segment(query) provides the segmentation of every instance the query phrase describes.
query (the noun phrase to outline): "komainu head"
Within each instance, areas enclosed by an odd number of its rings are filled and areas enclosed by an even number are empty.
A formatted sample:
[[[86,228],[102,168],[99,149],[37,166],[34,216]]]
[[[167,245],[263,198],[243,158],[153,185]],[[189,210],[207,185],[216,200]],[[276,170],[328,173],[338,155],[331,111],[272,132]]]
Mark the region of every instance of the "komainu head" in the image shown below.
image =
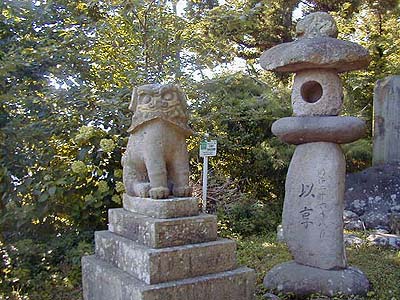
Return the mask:
[[[133,91],[129,108],[129,109],[135,113],[132,119],[132,124],[128,130],[131,134],[135,129],[146,122],[156,119],[161,119],[179,127],[188,135],[192,133],[191,129],[187,126],[188,115],[185,95],[179,86],[171,84],[147,84],[141,86],[135,87]]]

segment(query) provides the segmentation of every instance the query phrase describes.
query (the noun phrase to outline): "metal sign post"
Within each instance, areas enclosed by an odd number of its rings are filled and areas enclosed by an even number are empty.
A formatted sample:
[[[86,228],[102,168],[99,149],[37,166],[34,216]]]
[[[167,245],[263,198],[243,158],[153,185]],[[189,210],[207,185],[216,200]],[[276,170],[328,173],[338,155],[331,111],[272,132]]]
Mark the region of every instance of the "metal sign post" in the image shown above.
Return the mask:
[[[202,209],[204,213],[206,212],[207,198],[207,194],[208,176],[208,156],[204,156],[203,159],[203,168],[202,187]]]
[[[203,157],[203,167],[202,188],[202,206],[203,212],[206,212],[207,199],[208,169],[208,157],[211,156],[215,156],[217,151],[217,141],[215,140],[207,141],[208,135],[206,133],[205,138],[201,143],[200,146],[200,156]]]

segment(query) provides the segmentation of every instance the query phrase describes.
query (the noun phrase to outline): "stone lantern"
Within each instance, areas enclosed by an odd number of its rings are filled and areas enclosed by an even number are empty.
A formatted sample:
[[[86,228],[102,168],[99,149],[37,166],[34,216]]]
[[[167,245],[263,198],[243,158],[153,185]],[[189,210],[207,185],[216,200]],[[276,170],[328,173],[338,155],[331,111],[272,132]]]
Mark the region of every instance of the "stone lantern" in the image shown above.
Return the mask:
[[[365,122],[355,117],[339,117],[343,100],[343,89],[339,73],[364,68],[369,64],[370,58],[367,50],[357,44],[336,39],[338,31],[334,20],[328,13],[318,12],[310,14],[298,23],[296,29],[298,37],[296,41],[279,45],[264,52],[260,59],[260,64],[264,69],[279,72],[295,72],[291,98],[294,116],[280,119],[273,124],[272,131],[283,141],[297,146],[289,167],[285,187],[285,195],[282,221],[284,238],[295,260],[276,266],[265,276],[264,285],[269,289],[294,293],[301,296],[318,293],[330,296],[340,293],[348,295],[353,294],[366,294],[370,283],[361,271],[347,265],[343,239],[343,220],[345,177],[345,160],[340,144],[353,142],[363,136],[365,129]]]

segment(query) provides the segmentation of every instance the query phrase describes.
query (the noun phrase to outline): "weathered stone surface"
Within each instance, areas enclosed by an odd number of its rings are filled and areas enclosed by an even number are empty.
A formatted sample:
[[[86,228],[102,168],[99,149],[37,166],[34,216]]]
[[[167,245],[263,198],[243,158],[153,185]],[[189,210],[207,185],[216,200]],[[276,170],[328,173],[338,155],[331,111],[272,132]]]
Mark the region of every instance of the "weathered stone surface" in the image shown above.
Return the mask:
[[[204,243],[158,249],[155,249],[140,245],[130,240],[107,231],[101,231],[95,233],[96,249],[96,255],[105,261],[147,283],[152,284],[182,279],[231,270],[236,267],[236,254],[235,256],[236,245],[234,241],[227,239],[221,239],[216,241]]]
[[[343,218],[344,222],[344,228],[348,230],[361,230],[365,229],[365,225],[364,224],[360,219],[360,218],[357,214],[353,212],[348,210],[344,210]],[[345,242],[346,244],[346,239]]]
[[[344,210],[343,214],[343,218],[344,222],[357,219],[360,217],[355,213],[353,212],[348,210]]]
[[[336,70],[313,69],[309,70],[300,71],[296,74],[293,85],[291,98],[294,116],[326,115],[330,115],[334,116],[338,115],[341,109],[343,100],[343,89],[341,81]]]
[[[385,163],[400,162],[400,79],[400,75],[390,76],[376,82],[374,93],[374,120],[373,143],[373,164],[375,165]]]
[[[177,246],[204,242],[216,240],[217,236],[217,227],[216,216],[203,214],[197,216],[168,219],[160,219],[148,217],[130,212],[123,209],[109,209],[109,230],[143,245],[154,248],[159,248]]]
[[[190,197],[192,189],[189,185],[189,165],[187,148],[185,138],[193,133],[187,124],[188,116],[186,105],[186,97],[180,88],[174,85],[146,84],[134,89],[129,109],[135,112],[128,132],[131,134],[128,141],[127,149],[123,156],[122,162],[123,168],[123,181],[128,195],[141,197],[160,198],[167,198],[171,193],[176,197]],[[168,188],[170,183],[174,189]]]
[[[274,267],[264,278],[264,285],[269,289],[287,293],[293,293],[299,296],[306,296],[315,293],[320,293],[327,296],[332,296],[340,293],[346,295],[366,295],[369,288],[369,283],[367,278],[361,271],[356,268],[352,267],[340,270],[325,270],[302,265],[292,262],[287,262]]]
[[[260,58],[260,65],[265,69],[280,72],[296,72],[309,69],[332,69],[338,72],[342,72],[364,68],[369,64],[370,58],[368,51],[358,44],[336,39],[337,33],[337,27],[335,21],[329,14],[321,12],[317,12],[307,15],[304,19],[299,21],[296,28],[296,32],[299,39],[293,42],[280,44],[265,51]]]
[[[346,209],[350,209],[354,212],[358,214],[359,216],[362,215],[366,211],[367,207],[367,201],[358,199],[352,199],[354,200],[350,205],[346,207]]]
[[[365,230],[366,228],[364,222],[359,219],[356,219],[354,220],[345,221],[344,224],[344,228],[348,230]]]
[[[266,300],[279,300],[281,299],[277,296],[271,293],[267,293],[263,295],[263,298]]]
[[[332,16],[325,12],[317,12],[313,13],[310,13],[297,23],[296,28],[296,33],[299,38],[311,38],[325,36],[336,38],[338,34],[338,29],[335,21]]]
[[[244,267],[229,271],[187,279],[152,285],[149,285],[112,266],[93,256],[87,256],[82,258],[83,290],[83,296],[84,300],[189,300],[253,300],[255,277],[255,271]]]
[[[318,143],[308,143],[297,146],[288,170],[285,188],[286,192],[284,201],[283,220],[284,238],[296,262],[304,265],[316,267],[323,269],[346,268],[346,261],[343,242],[343,221],[345,161],[341,148],[337,144],[320,142]]]
[[[285,243],[285,240],[283,231],[283,227],[281,224],[277,226],[277,241],[283,243]]]
[[[391,206],[390,211],[394,213],[400,213],[400,205],[393,205],[395,206]]]
[[[364,244],[365,242],[364,240],[354,235],[350,234],[345,234],[344,237],[344,242],[346,246],[359,246]]]
[[[366,241],[352,234],[344,234],[344,242],[345,246],[358,246],[364,244]],[[282,235],[278,238],[277,236],[277,241],[280,242],[285,243],[283,232],[280,232],[280,235]],[[356,229],[352,229],[350,230],[354,230]],[[280,225],[281,226],[280,224],[278,227],[278,229]],[[357,229],[359,229],[358,227]],[[279,231],[278,232],[279,234]]]
[[[395,234],[400,235],[400,212],[392,211],[389,218],[389,224],[390,232],[394,233]]]
[[[395,250],[400,250],[400,236],[398,235],[383,233],[382,233],[378,231],[368,236],[367,239],[371,244],[383,247],[387,247],[397,249]]]
[[[315,142],[329,142],[341,144],[352,142],[362,137],[365,133],[365,122],[359,118],[353,117],[325,116],[303,116],[301,117],[288,117],[282,118],[274,122],[271,129],[273,133],[283,141],[290,144],[299,144]]]
[[[123,197],[123,207],[127,210],[139,214],[155,218],[176,218],[181,217],[194,216],[199,214],[198,199],[193,197],[177,198],[171,198],[159,200],[155,199],[147,198],[134,197],[124,194]]]
[[[318,37],[314,38],[306,38],[297,40],[293,42],[281,44],[273,47],[265,51],[260,58],[260,64],[263,69],[281,72],[295,72],[308,69],[333,69],[340,73],[342,72],[360,69],[367,67],[370,60],[369,52],[361,46],[351,42],[343,41],[329,37]]]
[[[361,220],[365,223],[366,228],[382,228],[389,229],[389,218],[390,214],[385,212],[377,211],[370,211],[365,214],[361,216]]]
[[[396,234],[394,230],[391,220],[396,216],[392,215],[400,212],[400,163],[395,162],[386,164],[377,165],[366,169],[360,172],[346,175],[345,209],[353,212],[357,214],[360,220],[365,220],[364,226],[358,229],[383,229]]]

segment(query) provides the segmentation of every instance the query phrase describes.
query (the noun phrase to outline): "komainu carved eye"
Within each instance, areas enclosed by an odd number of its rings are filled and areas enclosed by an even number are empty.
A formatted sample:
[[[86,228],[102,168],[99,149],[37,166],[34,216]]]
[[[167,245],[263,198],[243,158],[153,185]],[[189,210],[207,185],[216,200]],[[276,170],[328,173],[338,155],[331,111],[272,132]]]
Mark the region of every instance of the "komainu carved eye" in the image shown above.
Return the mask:
[[[164,93],[162,97],[164,101],[165,100],[166,101],[170,101],[174,99],[175,97],[175,93],[171,92],[167,92],[165,93]]]
[[[139,100],[140,104],[149,104],[147,103],[151,102],[152,97],[149,95],[143,95],[141,96],[140,96]]]

